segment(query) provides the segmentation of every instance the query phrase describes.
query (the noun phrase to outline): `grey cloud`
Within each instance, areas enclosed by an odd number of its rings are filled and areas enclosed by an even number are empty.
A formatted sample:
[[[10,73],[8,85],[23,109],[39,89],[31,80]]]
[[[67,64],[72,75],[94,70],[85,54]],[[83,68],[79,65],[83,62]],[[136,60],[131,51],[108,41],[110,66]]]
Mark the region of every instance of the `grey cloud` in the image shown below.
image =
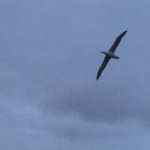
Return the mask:
[[[46,109],[52,110],[55,112],[63,113],[67,114],[70,113],[74,113],[79,115],[84,118],[91,120],[95,120],[99,121],[103,120],[112,121],[122,120],[130,118],[143,120],[144,121],[148,120],[149,112],[149,111],[148,107],[149,103],[148,99],[144,99],[140,98],[140,95],[135,96],[134,93],[137,91],[132,89],[134,87],[128,87],[123,88],[121,85],[117,87],[113,88],[114,87],[110,87],[106,89],[102,87],[97,87],[100,89],[95,89],[98,88],[91,85],[91,88],[84,90],[79,89],[71,93],[71,92],[65,95],[65,94],[60,96],[59,98],[55,99],[51,102],[50,103]],[[119,93],[117,92],[118,90],[119,88]]]
[[[101,0],[103,1],[79,0],[73,1],[67,0],[63,1],[59,0],[52,1],[46,0],[21,1],[15,0],[0,0],[0,16],[1,20],[0,25],[0,91],[0,149],[6,150],[15,149],[31,150],[51,149],[56,150],[61,149],[70,150],[107,149],[111,150],[128,149],[140,149],[148,150],[150,146],[149,143],[149,131],[147,127],[149,123],[149,46],[149,28],[150,24],[149,17],[149,0],[138,1]],[[119,61],[111,61],[102,76],[101,80],[96,83],[96,72],[104,56],[99,55],[99,51],[108,49],[117,35],[125,29],[128,29],[128,33],[119,46],[116,52],[121,58]]]

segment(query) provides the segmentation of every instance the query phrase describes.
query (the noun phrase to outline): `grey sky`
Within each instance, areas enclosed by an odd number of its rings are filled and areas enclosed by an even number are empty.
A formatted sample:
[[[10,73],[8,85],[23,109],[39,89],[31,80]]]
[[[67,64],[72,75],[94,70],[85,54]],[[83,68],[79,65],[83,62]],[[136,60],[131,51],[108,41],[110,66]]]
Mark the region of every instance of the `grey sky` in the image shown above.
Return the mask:
[[[149,90],[150,84],[149,80],[150,72],[149,68],[150,42],[150,20],[149,16],[150,12],[150,2],[147,0],[128,0],[124,1],[118,0],[71,0],[50,0],[25,0],[0,0],[0,82],[0,149],[7,150],[50,150],[97,150],[101,149],[112,150],[150,150],[150,111]],[[97,70],[103,59],[103,55],[99,54],[99,51],[107,50],[115,40],[116,36],[127,29],[128,31],[116,51],[116,54],[120,56],[121,60],[112,60],[104,71],[99,81],[96,81],[96,76]]]

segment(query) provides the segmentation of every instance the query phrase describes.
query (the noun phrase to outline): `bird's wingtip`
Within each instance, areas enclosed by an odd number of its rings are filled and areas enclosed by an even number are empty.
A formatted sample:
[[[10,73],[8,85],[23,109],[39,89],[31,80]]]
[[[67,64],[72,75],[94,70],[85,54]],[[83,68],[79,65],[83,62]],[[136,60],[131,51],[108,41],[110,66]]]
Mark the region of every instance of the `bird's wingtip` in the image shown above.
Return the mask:
[[[126,30],[120,35],[123,36],[124,36],[128,30]]]
[[[125,30],[124,33],[125,34],[128,30]]]
[[[96,79],[97,80],[100,78],[97,76]]]

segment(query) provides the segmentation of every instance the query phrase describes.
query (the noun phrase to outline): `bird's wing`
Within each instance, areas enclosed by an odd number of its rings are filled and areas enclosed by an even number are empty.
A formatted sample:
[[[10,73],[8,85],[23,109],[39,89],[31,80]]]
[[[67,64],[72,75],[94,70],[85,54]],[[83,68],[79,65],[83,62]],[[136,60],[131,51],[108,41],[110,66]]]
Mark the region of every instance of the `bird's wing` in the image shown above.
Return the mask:
[[[111,57],[105,56],[104,60],[97,73],[97,81],[105,68],[110,58]]]
[[[112,46],[109,51],[111,52],[115,52],[116,49],[124,35],[126,34],[127,30],[125,31],[118,36]]]

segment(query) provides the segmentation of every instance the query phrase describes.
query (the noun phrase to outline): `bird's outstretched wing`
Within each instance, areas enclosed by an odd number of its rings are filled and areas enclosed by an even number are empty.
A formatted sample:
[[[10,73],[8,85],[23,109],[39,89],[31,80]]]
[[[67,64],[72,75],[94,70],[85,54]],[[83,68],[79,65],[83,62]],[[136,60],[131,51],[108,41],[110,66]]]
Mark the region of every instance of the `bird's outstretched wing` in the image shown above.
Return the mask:
[[[121,40],[125,34],[126,34],[127,30],[125,31],[118,36],[112,46],[109,51],[114,53]]]
[[[107,64],[110,59],[110,57],[106,56],[105,56],[104,60],[97,73],[97,81],[105,68]]]

